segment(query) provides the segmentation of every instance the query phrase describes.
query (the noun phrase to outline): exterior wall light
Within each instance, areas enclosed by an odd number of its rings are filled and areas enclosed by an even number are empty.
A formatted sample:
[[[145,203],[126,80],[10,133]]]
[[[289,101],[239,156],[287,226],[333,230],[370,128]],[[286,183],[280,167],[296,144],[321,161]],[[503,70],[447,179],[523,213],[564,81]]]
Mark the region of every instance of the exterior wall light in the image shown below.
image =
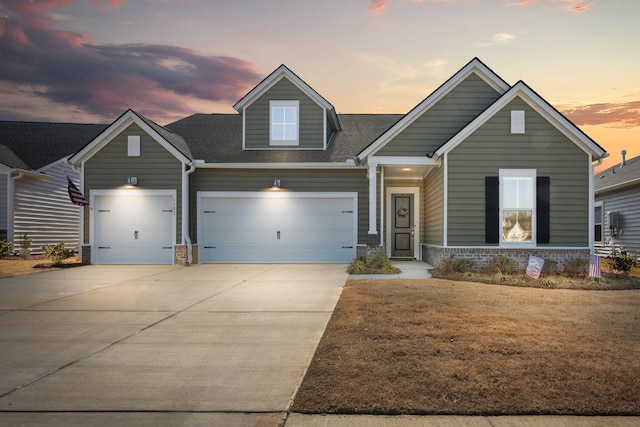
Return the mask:
[[[132,188],[136,186],[137,186],[137,177],[133,176],[129,176],[124,186],[127,188]]]
[[[280,190],[281,184],[281,183],[280,179],[276,178],[275,178],[273,182],[273,184],[271,188],[273,190]]]

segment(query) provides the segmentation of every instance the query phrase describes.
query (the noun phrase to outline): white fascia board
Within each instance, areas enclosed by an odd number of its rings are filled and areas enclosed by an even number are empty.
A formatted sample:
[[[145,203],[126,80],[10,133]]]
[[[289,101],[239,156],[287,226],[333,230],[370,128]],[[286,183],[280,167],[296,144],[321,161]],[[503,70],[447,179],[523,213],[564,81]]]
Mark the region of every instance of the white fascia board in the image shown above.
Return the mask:
[[[449,152],[468,137],[497,113],[507,106],[506,105],[517,97],[519,97],[551,123],[557,129],[573,142],[587,154],[591,154],[598,158],[604,155],[605,151],[598,147],[594,142],[524,83],[520,81],[457,134],[435,152],[434,158],[438,158],[447,152]]]
[[[191,161],[153,129],[132,110],[129,110],[119,118],[111,125],[90,143],[77,153],[70,158],[69,162],[75,165],[91,158],[96,154],[114,138],[122,132],[125,128],[134,123],[141,127],[143,130],[178,160],[187,165]]]
[[[595,190],[595,194],[600,194],[605,193],[616,190],[640,184],[640,178],[636,178],[630,180],[612,185],[598,189]]]
[[[388,142],[400,133],[463,81],[471,74],[474,73],[500,94],[504,94],[511,87],[505,82],[478,59],[475,58],[455,74],[420,103],[358,155],[361,160],[368,156],[374,154]]]
[[[35,171],[31,170],[22,169],[18,168],[14,168],[12,171],[13,173],[17,173],[20,178],[25,177],[36,179],[46,179],[44,180],[52,179],[55,177],[54,176],[40,172]]]
[[[427,157],[398,156],[372,156],[367,159],[367,164],[371,166],[376,166],[380,165],[385,166],[440,166],[440,161]]]
[[[346,162],[342,162],[326,163],[322,162],[292,163],[195,163],[196,168],[209,169],[332,169],[355,168],[366,168],[363,166],[356,166],[354,162],[350,161]]]

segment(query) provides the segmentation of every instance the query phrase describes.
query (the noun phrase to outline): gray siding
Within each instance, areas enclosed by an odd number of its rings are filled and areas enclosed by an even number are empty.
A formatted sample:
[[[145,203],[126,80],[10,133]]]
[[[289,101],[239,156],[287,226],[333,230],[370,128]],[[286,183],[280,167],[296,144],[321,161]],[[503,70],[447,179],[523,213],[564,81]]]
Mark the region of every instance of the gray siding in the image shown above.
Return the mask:
[[[119,189],[124,185],[128,176],[136,176],[138,180],[138,189],[177,189],[176,212],[176,243],[181,242],[182,188],[182,163],[148,135],[136,124],[132,124],[112,140],[98,153],[88,160],[85,164],[85,195],[88,201],[92,190],[101,189]],[[140,135],[140,157],[128,157],[127,153],[128,145],[127,139],[129,135]],[[89,243],[90,222],[89,208],[85,208],[84,243]]]
[[[199,169],[191,175],[190,233],[192,241],[196,242],[197,236],[197,191],[229,191],[268,192],[275,177],[280,178],[282,185],[282,191],[295,192],[358,192],[358,243],[365,244],[367,240],[368,224],[368,182],[365,169],[334,170],[264,170],[242,169]]]
[[[324,149],[324,110],[314,101],[287,79],[283,78],[248,107],[245,112],[245,149],[259,149],[272,148],[269,143],[270,133],[270,100],[300,100],[299,122],[299,146],[285,146],[289,149],[301,148],[310,149]]]
[[[433,170],[425,179],[424,203],[426,204],[424,220],[424,231],[423,242],[432,245],[443,245],[444,229],[444,169],[441,167]]]
[[[446,142],[481,112],[498,99],[499,94],[475,74],[472,74],[454,88],[435,105],[425,112],[377,153],[375,155],[388,156],[419,156],[423,157],[428,153],[434,151]]]
[[[43,253],[42,244],[55,244],[64,242],[66,247],[75,250],[79,250],[80,208],[72,204],[68,196],[66,174],[77,183],[78,179],[78,172],[74,171],[67,163],[60,162],[40,170],[46,174],[53,176],[53,179],[36,179],[28,177],[24,177],[15,181],[14,214],[13,227],[14,249],[18,249],[20,236],[26,232],[32,240],[31,247],[32,253],[37,254]]]
[[[629,188],[611,192],[603,195],[599,195],[595,197],[596,202],[603,201],[604,222],[603,225],[603,235],[604,241],[608,243],[610,241],[609,226],[609,216],[605,213],[614,212],[618,212],[618,221],[619,229],[622,233],[618,232],[618,235],[612,240],[617,244],[625,246],[626,250],[636,255],[640,255],[640,187],[636,186],[635,188]]]
[[[550,246],[563,247],[588,247],[589,183],[590,167],[587,155],[520,99],[518,97],[448,154],[448,245],[453,246],[485,246],[484,183],[485,176],[498,176],[500,168],[519,169],[537,169],[537,176],[550,176]],[[526,110],[526,133],[522,135],[510,135],[510,113],[511,109]]]
[[[4,174],[0,173],[0,239],[7,239],[8,223],[8,214],[9,182],[10,177],[9,174]]]

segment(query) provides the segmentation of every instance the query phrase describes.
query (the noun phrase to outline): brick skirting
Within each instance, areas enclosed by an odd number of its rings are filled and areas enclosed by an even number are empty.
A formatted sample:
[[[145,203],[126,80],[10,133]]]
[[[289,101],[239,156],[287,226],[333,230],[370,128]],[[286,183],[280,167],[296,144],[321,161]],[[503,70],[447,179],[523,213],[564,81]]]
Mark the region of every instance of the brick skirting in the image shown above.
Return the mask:
[[[590,253],[589,249],[555,249],[535,248],[527,249],[487,248],[445,248],[428,245],[422,245],[423,260],[434,266],[439,266],[452,255],[456,258],[472,259],[481,265],[485,265],[495,257],[502,256],[512,259],[518,262],[520,268],[526,268],[530,254],[547,260],[554,260],[560,269],[569,261],[579,258],[586,259]]]

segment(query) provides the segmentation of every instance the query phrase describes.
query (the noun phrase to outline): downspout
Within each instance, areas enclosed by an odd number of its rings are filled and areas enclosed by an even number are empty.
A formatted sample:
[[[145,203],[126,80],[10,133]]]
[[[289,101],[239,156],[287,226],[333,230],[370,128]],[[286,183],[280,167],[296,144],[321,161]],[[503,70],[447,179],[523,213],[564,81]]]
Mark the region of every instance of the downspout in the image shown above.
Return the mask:
[[[187,244],[187,264],[191,264],[193,260],[192,251],[192,243],[189,234],[189,175],[193,173],[196,169],[195,162],[189,164],[190,168],[185,173],[183,182],[182,195],[182,228],[183,244]]]
[[[18,172],[18,175],[14,176],[11,176],[8,201],[9,203],[8,208],[7,241],[10,241],[14,243],[13,248],[15,251],[14,232],[15,203],[15,181],[24,177],[24,172]]]

